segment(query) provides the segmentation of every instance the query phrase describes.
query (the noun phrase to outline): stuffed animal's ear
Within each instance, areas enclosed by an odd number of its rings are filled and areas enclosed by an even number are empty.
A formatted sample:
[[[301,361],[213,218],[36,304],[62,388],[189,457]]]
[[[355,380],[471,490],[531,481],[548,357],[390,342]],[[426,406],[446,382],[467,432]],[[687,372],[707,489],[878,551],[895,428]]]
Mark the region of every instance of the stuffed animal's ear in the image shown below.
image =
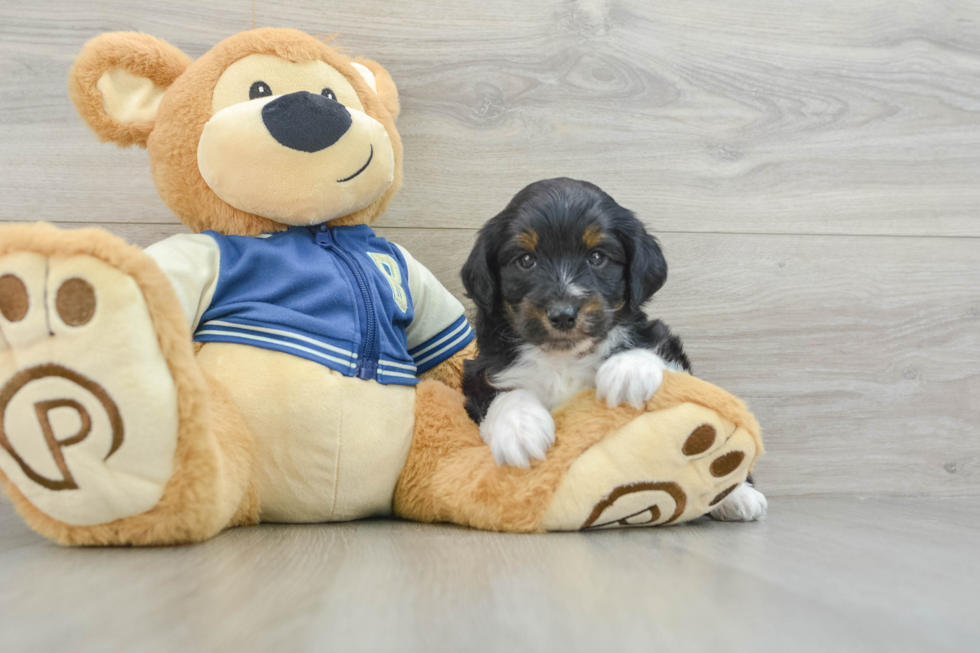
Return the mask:
[[[178,49],[159,39],[137,32],[113,32],[100,35],[88,42],[76,59],[69,74],[69,93],[80,115],[103,141],[111,141],[123,147],[133,145],[145,146],[150,133],[153,129],[159,103],[165,91],[190,64],[192,60]]]
[[[491,253],[490,242],[492,238],[487,225],[479,231],[476,243],[461,271],[461,276],[466,294],[474,303],[479,311],[486,313],[493,310],[497,289],[496,275],[491,263]]]
[[[378,63],[362,57],[358,57],[352,62],[354,66],[361,74],[379,97],[382,103],[392,116],[396,121],[400,111],[400,106],[397,89],[389,73]]]
[[[618,236],[627,254],[628,262],[627,269],[629,294],[628,299],[630,306],[635,309],[641,308],[666,282],[668,273],[668,266],[657,239],[648,233],[640,221],[631,214],[628,218],[622,221]]]

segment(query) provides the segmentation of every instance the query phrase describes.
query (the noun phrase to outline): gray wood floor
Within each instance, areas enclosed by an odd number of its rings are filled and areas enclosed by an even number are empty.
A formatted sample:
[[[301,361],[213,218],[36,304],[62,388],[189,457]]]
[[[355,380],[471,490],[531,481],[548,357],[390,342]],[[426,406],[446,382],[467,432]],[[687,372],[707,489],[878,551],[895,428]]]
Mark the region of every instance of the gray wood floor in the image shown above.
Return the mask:
[[[459,295],[458,271],[478,227],[527,182],[560,174],[593,180],[638,214],[664,243],[672,274],[652,309],[684,337],[698,374],[745,397],[763,424],[768,452],[756,470],[761,486],[772,496],[770,521],[752,525],[701,524],[651,531],[523,538],[388,522],[234,530],[203,546],[157,550],[65,550],[33,536],[0,498],[0,650],[738,650],[769,651],[977,650],[980,465],[980,4],[972,0],[758,0],[655,3],[644,0],[362,0],[356,3],[256,0],[256,26],[285,25],[324,35],[389,67],[401,91],[406,183],[378,230],[409,249]],[[166,39],[195,57],[252,22],[252,1],[2,0],[0,9],[0,222],[51,221],[66,227],[102,226],[142,246],[185,230],[158,199],[143,152],[100,145],[73,111],[64,83],[72,58],[86,40],[106,30],[140,30]]]
[[[0,617],[4,651],[423,651],[712,651],[751,652],[976,651],[980,633],[976,617],[980,562],[980,508],[973,499],[796,497],[774,501],[768,521],[745,525],[701,521],[670,528],[546,536],[504,535],[437,526],[378,521],[314,526],[263,526],[229,531],[202,545],[172,549],[63,549],[40,539],[0,504]]]

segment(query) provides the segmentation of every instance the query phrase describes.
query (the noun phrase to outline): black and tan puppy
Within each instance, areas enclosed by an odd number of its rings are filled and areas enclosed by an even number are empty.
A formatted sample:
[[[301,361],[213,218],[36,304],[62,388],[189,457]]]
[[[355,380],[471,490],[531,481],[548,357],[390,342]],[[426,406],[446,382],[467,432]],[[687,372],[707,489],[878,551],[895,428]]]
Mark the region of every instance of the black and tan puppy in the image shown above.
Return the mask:
[[[639,408],[659,389],[664,370],[691,371],[680,340],[661,321],[648,319],[642,307],[667,281],[667,265],[658,242],[634,215],[593,184],[565,178],[536,181],[519,192],[504,210],[485,224],[462,271],[463,286],[477,307],[476,326],[479,356],[465,365],[464,386],[469,414],[477,423],[498,464],[528,467],[531,459],[542,459],[554,440],[554,423],[549,411],[585,388],[596,388],[597,396],[611,406],[627,403]],[[765,497],[746,484],[712,512],[717,519],[758,519],[765,514]]]

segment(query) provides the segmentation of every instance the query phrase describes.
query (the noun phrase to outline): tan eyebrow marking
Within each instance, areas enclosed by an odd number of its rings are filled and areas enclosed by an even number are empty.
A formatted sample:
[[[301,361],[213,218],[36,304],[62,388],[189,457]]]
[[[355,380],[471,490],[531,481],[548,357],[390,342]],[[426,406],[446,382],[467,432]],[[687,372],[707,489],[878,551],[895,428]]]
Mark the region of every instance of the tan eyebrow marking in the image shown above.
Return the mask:
[[[532,228],[514,237],[516,242],[521,246],[533,252],[535,250],[539,240],[538,234]]]
[[[585,245],[590,248],[595,247],[603,240],[605,236],[598,225],[592,223],[586,230],[583,235],[582,240]]]

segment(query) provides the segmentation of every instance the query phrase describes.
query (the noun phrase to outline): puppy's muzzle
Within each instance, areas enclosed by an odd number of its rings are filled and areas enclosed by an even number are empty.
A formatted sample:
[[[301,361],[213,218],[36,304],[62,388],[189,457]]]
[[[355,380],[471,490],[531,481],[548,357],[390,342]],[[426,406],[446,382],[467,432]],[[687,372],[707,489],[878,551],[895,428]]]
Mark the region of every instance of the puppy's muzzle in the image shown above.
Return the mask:
[[[325,149],[336,143],[352,126],[352,117],[344,105],[321,95],[301,91],[281,96],[262,107],[262,120],[269,132],[277,142],[291,149],[312,153]]]
[[[549,321],[553,328],[560,331],[568,331],[572,329],[576,326],[579,311],[579,307],[567,302],[554,303],[547,309],[546,314]]]

